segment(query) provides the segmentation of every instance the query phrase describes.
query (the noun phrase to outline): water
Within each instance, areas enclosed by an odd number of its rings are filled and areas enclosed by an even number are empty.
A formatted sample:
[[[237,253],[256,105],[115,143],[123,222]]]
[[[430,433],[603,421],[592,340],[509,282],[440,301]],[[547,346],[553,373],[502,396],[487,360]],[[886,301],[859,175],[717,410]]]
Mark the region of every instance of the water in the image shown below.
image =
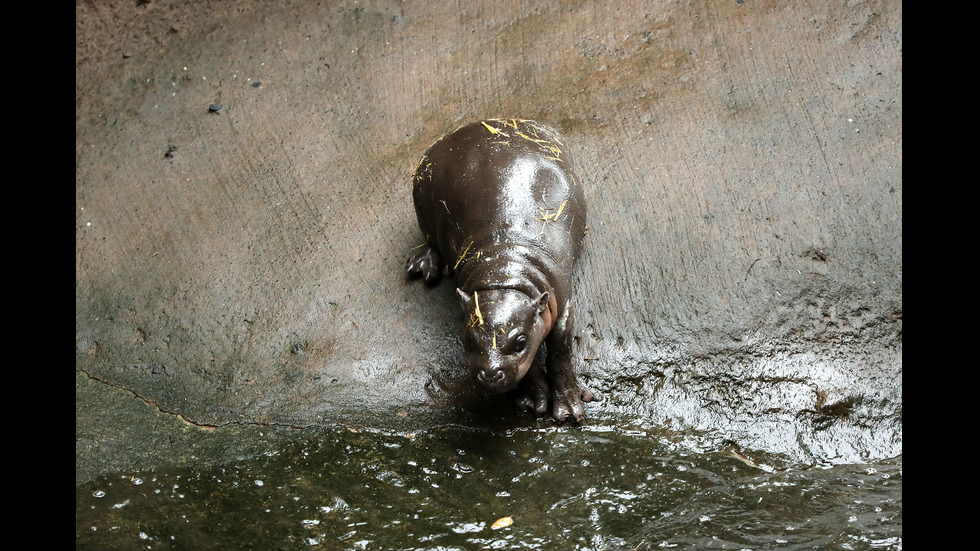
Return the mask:
[[[594,419],[582,427],[557,427],[543,420],[510,430],[449,426],[402,434],[341,428],[300,430],[277,450],[201,469],[186,467],[114,474],[76,486],[76,549],[313,549],[364,550],[577,549],[581,550],[728,549],[902,549],[902,458],[862,465],[808,466],[789,464],[777,457],[651,427],[625,426],[621,419]],[[495,529],[496,520],[511,517],[511,525]]]

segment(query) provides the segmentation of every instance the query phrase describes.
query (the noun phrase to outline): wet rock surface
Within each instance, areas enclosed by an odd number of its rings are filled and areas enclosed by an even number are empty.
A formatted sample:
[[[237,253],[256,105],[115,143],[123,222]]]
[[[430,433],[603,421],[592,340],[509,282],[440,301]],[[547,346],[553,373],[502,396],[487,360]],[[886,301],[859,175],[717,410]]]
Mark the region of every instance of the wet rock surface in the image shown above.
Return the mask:
[[[409,175],[433,139],[470,120],[493,117],[529,117],[559,127],[574,151],[588,196],[590,229],[575,275],[575,363],[596,398],[586,412],[621,414],[675,431],[693,431],[809,463],[853,462],[891,457],[902,453],[902,24],[900,3],[876,2],[792,4],[744,2],[617,3],[444,4],[439,2],[275,3],[102,2],[76,5],[76,482],[119,469],[171,464],[244,450],[256,428],[347,425],[397,430],[464,422],[470,414],[495,414],[466,378],[455,291],[450,281],[433,288],[403,278],[403,258],[421,241],[412,210]]]

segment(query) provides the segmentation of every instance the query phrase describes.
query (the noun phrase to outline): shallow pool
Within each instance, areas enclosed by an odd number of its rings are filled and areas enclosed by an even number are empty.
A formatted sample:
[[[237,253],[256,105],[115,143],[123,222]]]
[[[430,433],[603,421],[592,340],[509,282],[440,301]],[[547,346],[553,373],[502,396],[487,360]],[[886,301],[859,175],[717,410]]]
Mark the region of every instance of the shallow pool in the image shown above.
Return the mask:
[[[409,434],[340,427],[296,430],[279,449],[201,469],[190,467],[113,474],[76,486],[76,549],[339,549],[363,550],[578,549],[583,550],[728,549],[902,549],[902,457],[870,464],[825,466],[795,465],[773,456],[698,437],[603,418],[579,427],[558,427],[544,420],[505,430],[447,425]]]

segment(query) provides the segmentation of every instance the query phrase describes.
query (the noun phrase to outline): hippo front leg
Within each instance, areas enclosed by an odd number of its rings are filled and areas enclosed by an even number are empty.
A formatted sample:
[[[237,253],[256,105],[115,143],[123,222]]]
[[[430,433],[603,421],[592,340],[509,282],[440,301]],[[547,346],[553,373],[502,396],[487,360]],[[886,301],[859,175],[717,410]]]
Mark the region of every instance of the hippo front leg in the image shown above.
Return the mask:
[[[516,402],[518,409],[522,411],[532,411],[537,415],[543,415],[547,412],[549,397],[549,387],[546,375],[542,366],[542,362],[535,360],[527,374],[521,381],[521,390]]]
[[[547,347],[547,362],[546,366],[550,385],[552,404],[552,417],[556,422],[561,423],[567,420],[571,420],[577,423],[581,421],[585,414],[583,402],[589,402],[593,400],[593,395],[584,387],[580,385],[574,371],[571,360],[572,329],[573,325],[571,305],[567,305],[564,319],[559,319],[546,339]]]
[[[408,258],[405,265],[406,271],[409,276],[422,276],[426,282],[433,283],[437,283],[441,278],[444,266],[444,260],[439,250],[427,243],[415,248]]]

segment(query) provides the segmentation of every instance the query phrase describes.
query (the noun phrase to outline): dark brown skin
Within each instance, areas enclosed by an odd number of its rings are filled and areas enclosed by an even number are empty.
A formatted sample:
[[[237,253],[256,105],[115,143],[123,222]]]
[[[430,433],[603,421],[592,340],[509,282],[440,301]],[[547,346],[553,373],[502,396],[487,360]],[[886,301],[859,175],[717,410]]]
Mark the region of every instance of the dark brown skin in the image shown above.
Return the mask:
[[[414,174],[413,197],[420,228],[427,242],[413,252],[406,262],[407,273],[438,283],[446,266],[456,277],[464,318],[463,343],[471,369],[482,384],[494,391],[505,392],[522,387],[518,406],[544,415],[549,409],[556,422],[579,421],[585,416],[583,403],[593,400],[592,394],[580,385],[572,368],[571,351],[573,329],[572,292],[572,270],[587,230],[585,197],[564,140],[554,129],[533,121],[516,119],[494,119],[467,124],[434,143],[423,156]],[[543,341],[547,352],[544,372],[533,360]]]

